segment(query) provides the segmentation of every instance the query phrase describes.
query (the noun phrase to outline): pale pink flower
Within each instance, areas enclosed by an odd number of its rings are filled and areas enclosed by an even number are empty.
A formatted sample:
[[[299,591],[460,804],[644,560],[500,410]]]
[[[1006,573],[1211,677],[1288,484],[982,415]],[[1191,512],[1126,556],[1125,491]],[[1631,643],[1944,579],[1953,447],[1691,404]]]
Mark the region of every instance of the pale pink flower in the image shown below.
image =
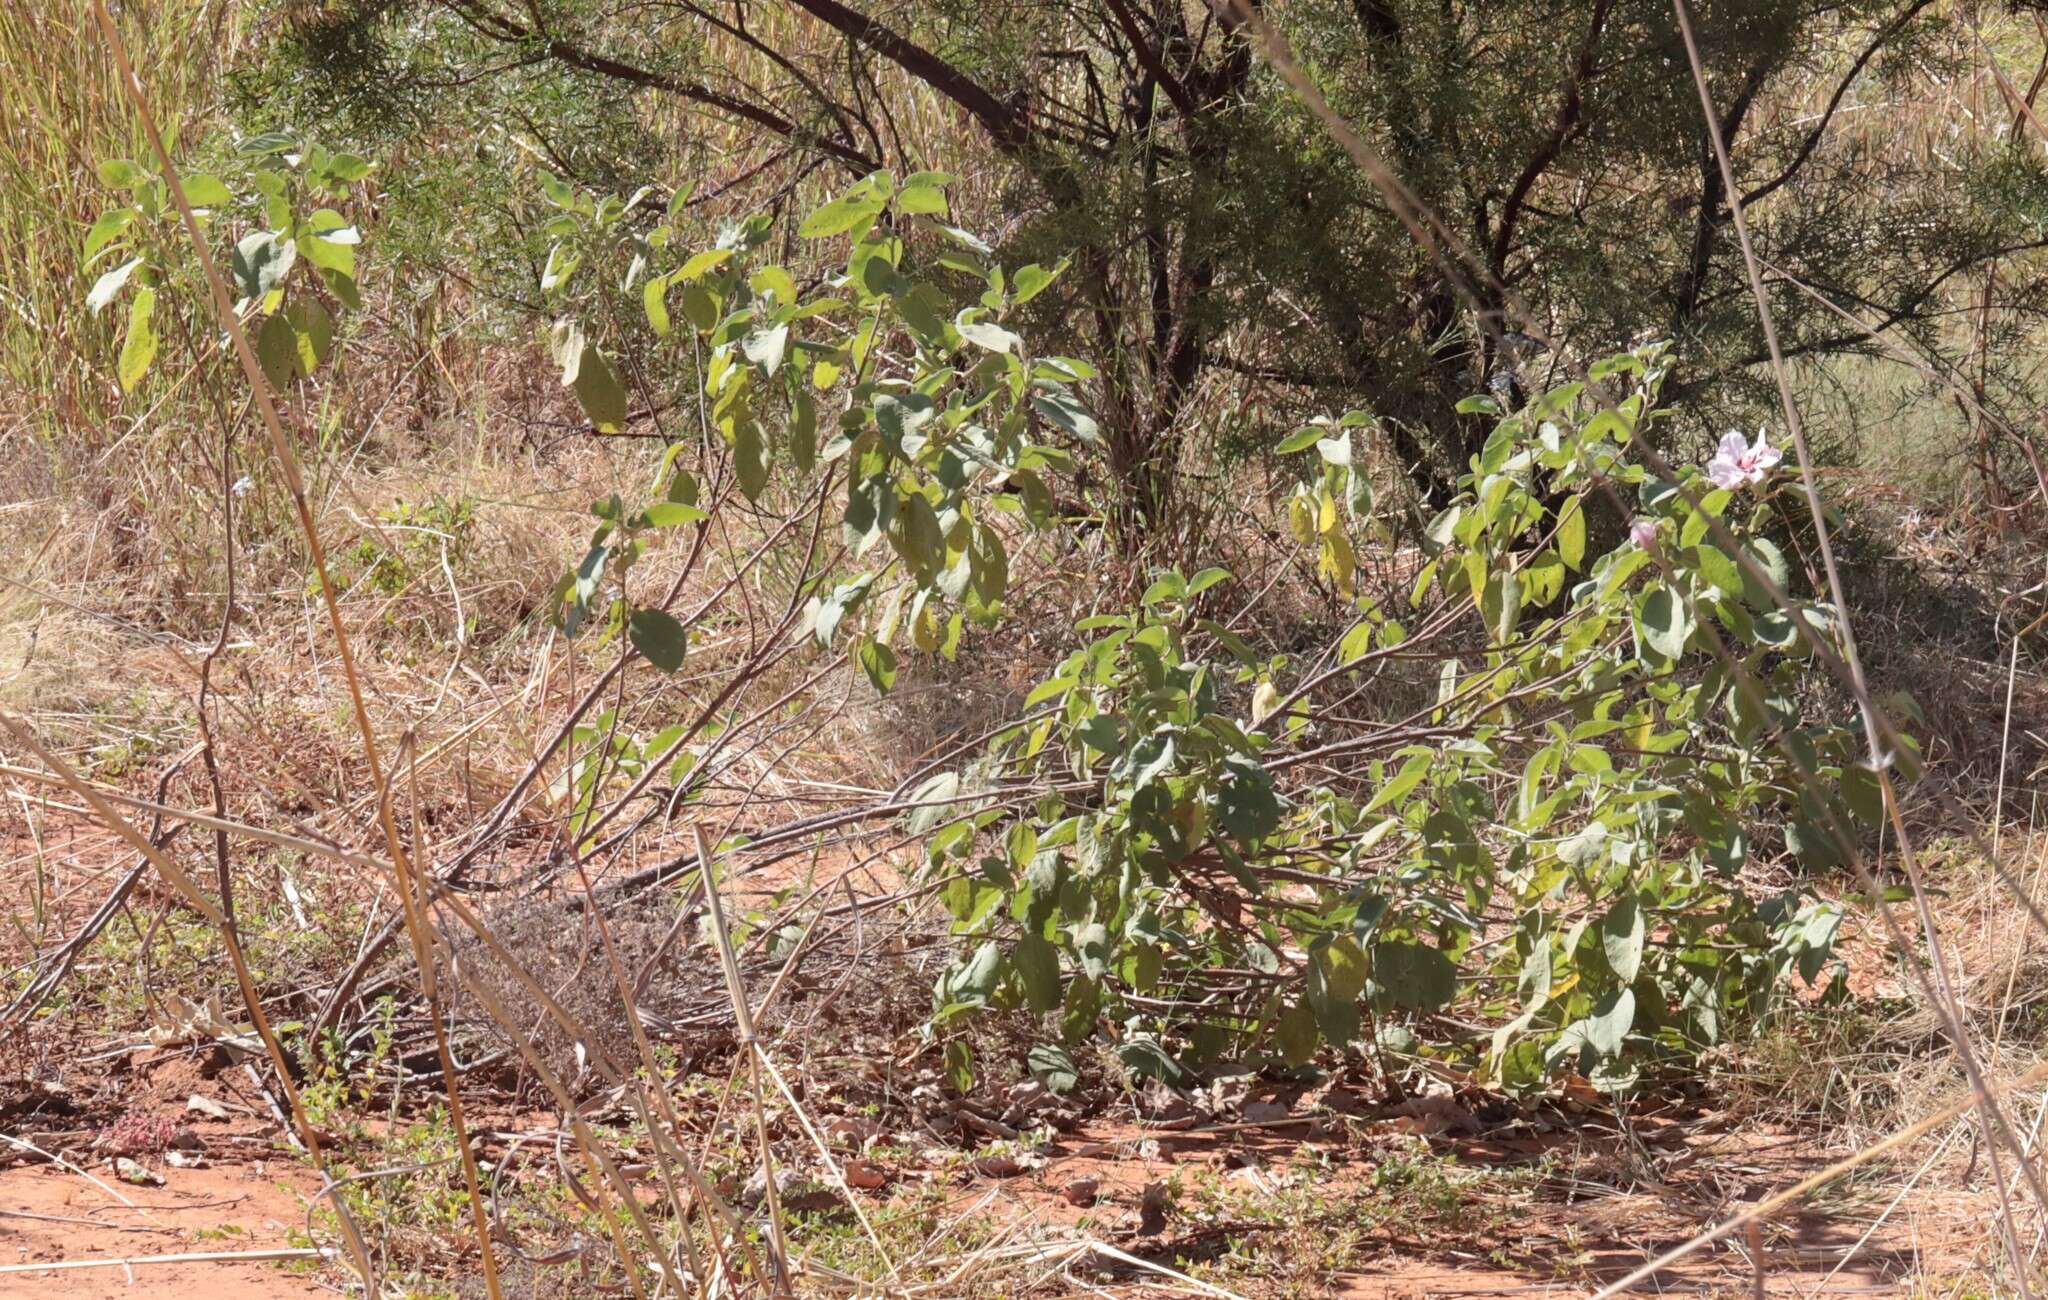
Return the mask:
[[[1722,437],[1716,452],[1707,464],[1706,471],[1709,478],[1717,487],[1731,490],[1746,484],[1761,483],[1769,471],[1782,461],[1782,452],[1769,446],[1764,431],[1759,432],[1754,443],[1750,443],[1740,431],[1730,431]]]
[[[1629,538],[1637,546],[1647,549],[1655,540],[1657,533],[1657,527],[1654,521],[1646,519],[1638,519],[1631,524],[1629,531]]]

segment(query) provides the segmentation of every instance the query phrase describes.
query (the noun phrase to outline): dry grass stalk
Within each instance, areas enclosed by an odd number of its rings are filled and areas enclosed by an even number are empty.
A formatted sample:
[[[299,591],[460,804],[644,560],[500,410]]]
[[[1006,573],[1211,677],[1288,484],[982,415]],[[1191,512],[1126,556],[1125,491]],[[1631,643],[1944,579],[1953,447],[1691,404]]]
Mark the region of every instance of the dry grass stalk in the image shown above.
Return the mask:
[[[103,0],[95,0],[95,14],[124,91],[144,127],[209,287],[223,327],[231,338],[293,500],[321,588],[349,690],[365,759],[378,792],[378,812],[391,858],[400,878],[400,890],[429,1007],[456,1140],[459,1144],[475,1230],[476,1243],[490,1300],[501,1300],[496,1258],[474,1154],[469,1142],[458,1077],[448,1045],[434,978],[433,945],[422,910],[425,889],[411,877],[410,864],[393,819],[389,785],[380,764],[374,729],[368,716],[319,533],[310,508],[298,463],[262,366],[230,298],[176,168],[129,63],[125,47]],[[263,1027],[261,1003],[238,958],[238,977],[252,1017]],[[315,1131],[296,1101],[294,1107],[309,1151],[318,1151]],[[287,1064],[267,1028],[262,1031],[282,1077]],[[365,1287],[375,1289],[366,1253],[361,1262]],[[231,937],[232,928],[222,924],[223,938]]]

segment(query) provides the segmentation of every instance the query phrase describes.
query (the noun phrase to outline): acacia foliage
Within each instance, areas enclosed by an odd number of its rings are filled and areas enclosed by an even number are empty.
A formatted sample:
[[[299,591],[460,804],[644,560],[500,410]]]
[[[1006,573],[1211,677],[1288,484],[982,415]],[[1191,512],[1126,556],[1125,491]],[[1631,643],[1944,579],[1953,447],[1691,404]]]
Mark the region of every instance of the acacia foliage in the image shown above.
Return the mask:
[[[1204,430],[1204,394],[1258,384],[1281,430],[1303,411],[1370,403],[1376,430],[1436,506],[1490,430],[1454,403],[1491,383],[1532,387],[1498,337],[1505,283],[1587,362],[1643,334],[1676,342],[1685,421],[1713,431],[1769,393],[1753,371],[1765,355],[1733,241],[1730,208],[1667,0],[1299,0],[1256,7],[1283,32],[1337,108],[1373,141],[1398,177],[1478,255],[1463,284],[1432,259],[1251,51],[1230,7],[1169,0],[908,4],[749,0],[677,4],[622,22],[596,0],[344,0],[286,9],[274,55],[250,73],[251,94],[275,92],[303,121],[343,121],[411,142],[475,138],[479,155],[437,153],[462,189],[413,178],[415,220],[448,223],[503,204],[512,150],[493,137],[506,120],[582,184],[619,189],[655,155],[769,194],[817,175],[832,189],[877,169],[945,168],[976,177],[973,221],[1000,230],[1006,259],[1041,263],[1072,254],[1078,269],[1016,324],[1096,363],[1103,513],[1133,551],[1158,534],[1190,461],[1212,450],[1259,455],[1274,431]],[[1934,131],[1890,101],[1944,81],[1975,40],[1932,0],[1730,0],[1693,6],[1709,85],[1760,256],[1822,297],[1784,293],[1774,305],[1788,355],[1871,352],[1871,339],[1826,304],[1937,355],[1956,343],[1944,329],[1973,273],[2042,248],[2043,166],[1999,132]],[[2033,406],[2024,331],[2045,305],[2039,276],[1988,276],[1986,379],[1995,396]],[[520,223],[509,219],[477,256],[504,260]]]

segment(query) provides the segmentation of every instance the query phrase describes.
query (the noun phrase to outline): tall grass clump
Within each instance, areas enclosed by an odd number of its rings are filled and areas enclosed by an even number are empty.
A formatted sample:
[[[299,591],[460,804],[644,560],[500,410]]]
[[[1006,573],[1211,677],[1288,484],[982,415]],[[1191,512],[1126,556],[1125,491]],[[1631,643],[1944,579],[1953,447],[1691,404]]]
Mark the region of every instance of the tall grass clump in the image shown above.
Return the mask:
[[[109,321],[96,320],[85,306],[79,240],[68,235],[89,227],[103,198],[94,170],[101,159],[136,156],[143,145],[84,3],[59,3],[0,8],[0,108],[0,254],[9,270],[0,285],[0,379],[8,388],[7,417],[42,439],[75,434],[63,456],[75,460],[99,453],[124,416],[105,365]],[[221,63],[240,35],[234,6],[221,0],[166,0],[158,4],[124,6],[119,19],[140,63],[138,70],[175,137],[190,142],[212,121]]]

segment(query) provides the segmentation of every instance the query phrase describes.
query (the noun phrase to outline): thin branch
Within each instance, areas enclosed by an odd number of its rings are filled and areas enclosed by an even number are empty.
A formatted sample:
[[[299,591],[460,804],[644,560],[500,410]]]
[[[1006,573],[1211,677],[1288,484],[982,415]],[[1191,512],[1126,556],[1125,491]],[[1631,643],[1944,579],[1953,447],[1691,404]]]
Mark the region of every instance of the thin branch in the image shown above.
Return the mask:
[[[1824,136],[1846,94],[1875,54],[1892,40],[1903,26],[1932,4],[1934,0],[1914,0],[1909,6],[1871,40],[1837,85],[1820,120],[1808,134],[1792,160],[1775,178],[1758,186],[1742,196],[1741,202],[1744,207],[1753,205],[1792,180],[1805,165]]]
[[[1563,94],[1552,130],[1518,176],[1507,197],[1490,254],[1492,268],[1497,276],[1503,272],[1529,193],[1583,125],[1584,87],[1595,74],[1594,53],[1612,7],[1612,0],[1599,0],[1593,11],[1586,36],[1581,43],[1565,79]]]

